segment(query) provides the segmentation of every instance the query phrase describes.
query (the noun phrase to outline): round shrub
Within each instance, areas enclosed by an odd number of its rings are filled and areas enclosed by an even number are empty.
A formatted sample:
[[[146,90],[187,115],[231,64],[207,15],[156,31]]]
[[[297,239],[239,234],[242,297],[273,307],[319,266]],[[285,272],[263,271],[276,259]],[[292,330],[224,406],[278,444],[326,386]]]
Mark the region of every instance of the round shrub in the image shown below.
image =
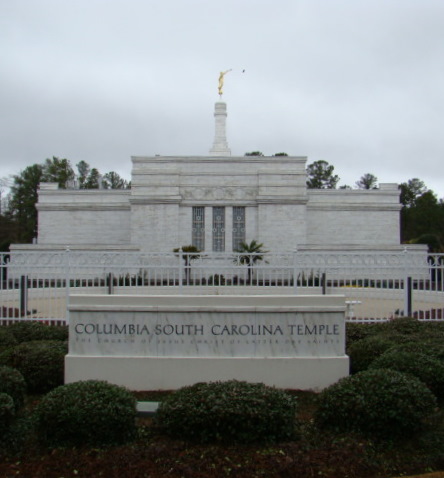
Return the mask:
[[[6,365],[17,369],[24,376],[29,393],[44,393],[64,383],[64,358],[67,353],[67,343],[58,341],[44,341],[42,340],[22,343],[0,354],[0,365]]]
[[[5,393],[9,395],[13,400],[15,405],[16,410],[23,406],[25,397],[26,387],[26,383],[24,378],[22,374],[17,370],[13,368],[5,366],[0,366],[0,393]]]
[[[443,339],[439,338],[425,338],[423,339],[419,338],[414,341],[409,341],[395,346],[389,351],[409,352],[417,354],[420,354],[435,358],[441,361],[444,361],[444,344]]]
[[[6,327],[0,327],[0,353],[5,350],[16,345],[18,342],[10,330]]]
[[[155,417],[161,429],[170,436],[183,438],[203,443],[210,442],[238,442],[242,443],[261,442],[274,442],[294,438],[296,419],[296,399],[285,392],[262,384],[233,381],[201,383],[181,388],[161,403]]]
[[[416,319],[409,317],[400,317],[395,319],[388,321],[381,325],[383,330],[389,333],[400,333],[404,335],[410,335],[420,333],[424,328],[424,324]]]
[[[120,444],[130,441],[135,435],[136,400],[133,395],[125,388],[102,381],[89,380],[72,383],[54,389],[44,397],[35,410],[36,430],[40,442],[44,444],[58,446],[62,445],[69,446],[88,445],[97,446],[112,444]]]
[[[43,323],[34,321],[19,321],[7,326],[7,328],[13,335],[19,343],[37,340],[57,340],[64,341],[68,339],[68,326],[55,326],[47,325]]]
[[[0,437],[2,437],[9,429],[11,425],[15,415],[15,406],[12,397],[5,393],[0,393]]]
[[[380,331],[380,324],[376,323],[355,323],[347,322],[346,325],[346,341],[347,345],[351,345],[358,341],[371,336],[378,334]]]
[[[388,338],[377,335],[375,336],[370,336],[354,343],[348,348],[347,352],[350,358],[350,370],[352,374],[362,371],[367,370],[372,362],[381,355],[395,345],[395,342]]]
[[[440,399],[444,397],[444,363],[433,357],[411,351],[401,350],[397,348],[386,352],[376,359],[370,366],[371,369],[389,369],[410,374],[416,377],[426,384],[435,395]]]
[[[362,372],[345,378],[321,392],[319,403],[315,418],[319,428],[328,428],[340,433],[352,431],[356,431],[368,436],[384,438],[395,438],[418,431],[422,427],[424,420],[434,412],[436,405],[436,398],[423,382],[415,377],[397,371],[385,369],[376,369]]]

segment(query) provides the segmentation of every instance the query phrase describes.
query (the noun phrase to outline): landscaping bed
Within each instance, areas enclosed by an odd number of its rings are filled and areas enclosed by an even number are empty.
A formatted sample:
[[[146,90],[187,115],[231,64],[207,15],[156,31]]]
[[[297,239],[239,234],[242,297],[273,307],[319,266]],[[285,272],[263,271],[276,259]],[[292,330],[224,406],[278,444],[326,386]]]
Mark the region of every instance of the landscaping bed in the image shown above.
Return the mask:
[[[440,365],[444,359],[444,324],[429,324],[403,319],[386,324],[370,325],[348,325],[347,330],[347,347],[351,357],[353,376],[327,394],[287,390],[289,406],[296,400],[295,434],[289,438],[268,441],[259,435],[256,442],[247,443],[252,435],[233,435],[234,439],[202,434],[192,439],[187,436],[173,436],[155,416],[138,416],[134,433],[122,444],[59,445],[43,443],[37,424],[40,415],[40,429],[46,427],[43,412],[51,414],[54,406],[50,400],[63,400],[65,414],[69,418],[68,408],[73,406],[56,386],[52,391],[46,391],[60,372],[56,366],[51,377],[44,375],[45,387],[27,395],[11,429],[0,437],[0,477],[59,478],[83,477],[156,478],[278,477],[381,478],[429,473],[444,470],[444,416]],[[386,403],[385,408],[393,406],[395,411],[406,403],[413,405],[416,396],[430,404],[427,413],[411,422],[393,413],[386,429],[377,424],[380,403]],[[21,345],[17,329],[13,338],[4,336],[0,361],[14,361],[26,376],[29,366],[24,357],[29,347]],[[171,392],[146,391],[131,393],[130,401],[154,401],[166,404],[178,394]],[[43,334],[37,338],[26,334],[26,344],[35,340],[46,340],[46,353],[33,358],[33,366],[41,361],[43,368],[46,355],[53,361],[60,349]],[[199,408],[209,402],[203,398],[193,402],[193,396],[184,394],[186,404],[189,400],[191,420],[206,413],[211,427],[212,408]],[[234,431],[259,428],[263,432],[266,422],[260,425],[254,421],[254,413],[258,406],[254,406],[251,415],[248,407],[244,410]],[[247,405],[262,390],[252,391],[243,385],[238,389],[231,384],[227,389],[227,394],[244,397]],[[382,402],[374,404],[372,392],[366,395],[359,388],[375,385],[377,390],[396,384],[396,388],[381,396]],[[218,384],[214,414],[217,418],[228,406],[220,403],[218,398],[225,393]],[[391,370],[379,368],[395,351],[399,352]],[[83,404],[88,403],[95,410],[94,396],[102,395],[98,388],[94,395],[83,395]],[[286,406],[279,396],[269,395],[277,410]],[[203,424],[191,422],[182,432],[186,435]],[[344,406],[350,397],[354,400],[358,397],[356,408]],[[13,391],[20,400],[19,380],[14,376],[16,387]],[[173,400],[171,409],[185,413]],[[98,420],[92,429],[108,425]],[[340,408],[335,404],[338,398],[345,401]],[[42,346],[33,348],[33,353],[44,350]],[[103,399],[108,404],[113,401],[105,394]],[[168,413],[168,424],[175,421]],[[79,393],[79,387],[73,387],[73,393]],[[364,409],[357,407],[365,399]],[[342,416],[338,425],[335,415]],[[34,378],[39,370],[32,368]],[[401,401],[393,405],[393,397]],[[356,409],[360,418],[352,416]],[[411,354],[420,359],[411,361]],[[78,426],[85,428],[85,419]],[[95,438],[93,433],[83,439]],[[368,412],[368,421],[362,418]],[[411,413],[407,408],[402,414]]]

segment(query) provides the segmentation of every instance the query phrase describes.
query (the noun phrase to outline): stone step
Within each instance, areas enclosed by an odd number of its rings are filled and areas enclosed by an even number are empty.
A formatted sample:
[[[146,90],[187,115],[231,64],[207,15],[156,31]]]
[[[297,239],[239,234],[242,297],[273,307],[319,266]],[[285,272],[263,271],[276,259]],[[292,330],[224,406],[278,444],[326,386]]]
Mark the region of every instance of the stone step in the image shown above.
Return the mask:
[[[137,413],[140,415],[153,415],[157,411],[159,404],[159,402],[139,401],[141,402],[137,402],[137,407],[136,405]]]

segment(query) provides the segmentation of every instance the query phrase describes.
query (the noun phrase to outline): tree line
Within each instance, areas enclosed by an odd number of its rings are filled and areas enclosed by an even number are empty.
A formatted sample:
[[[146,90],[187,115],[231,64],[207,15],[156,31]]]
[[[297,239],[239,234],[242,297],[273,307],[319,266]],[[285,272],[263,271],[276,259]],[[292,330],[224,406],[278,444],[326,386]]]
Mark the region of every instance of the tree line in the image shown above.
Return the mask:
[[[428,189],[423,181],[417,178],[413,178],[399,184],[401,209],[400,217],[401,221],[401,242],[413,244],[427,244],[430,252],[444,252],[444,200],[439,198],[432,190]],[[340,179],[338,175],[334,174],[334,166],[323,160],[319,160],[307,166],[307,187],[318,189],[335,189]],[[377,189],[379,184],[376,176],[370,173],[366,173],[355,183],[355,187],[362,189]],[[351,186],[343,185],[339,189],[351,189]]]
[[[101,175],[98,169],[92,167],[84,161],[77,162],[75,171],[68,159],[54,157],[39,164],[34,164],[26,168],[17,175],[13,176],[13,181],[5,210],[0,211],[0,251],[7,251],[11,243],[31,243],[37,234],[37,213],[35,205],[37,201],[38,187],[41,182],[55,182],[62,188],[87,189],[126,189],[131,187],[131,183],[120,177],[118,173],[111,171]],[[401,220],[401,242],[428,244],[430,252],[444,252],[444,199],[439,200],[434,192],[426,187],[423,181],[416,177],[400,184]],[[319,160],[307,165],[307,187],[311,189],[337,189],[340,178],[334,171],[334,166],[323,160]],[[353,186],[360,189],[378,189],[378,179],[373,173],[365,173]],[[259,150],[244,155],[249,156],[264,156]],[[342,185],[338,189],[353,189],[349,185]],[[287,153],[277,153],[273,156],[287,156]]]
[[[74,170],[69,159],[53,157],[47,159],[42,163],[37,163],[27,167],[18,174],[13,176],[10,191],[5,206],[0,213],[0,251],[7,251],[11,243],[31,243],[37,234],[37,211],[35,206],[37,202],[39,185],[43,182],[54,182],[62,189],[126,189],[130,187],[130,183],[121,177],[118,173],[111,171],[101,175],[98,169],[91,166],[83,160],[77,163]]]

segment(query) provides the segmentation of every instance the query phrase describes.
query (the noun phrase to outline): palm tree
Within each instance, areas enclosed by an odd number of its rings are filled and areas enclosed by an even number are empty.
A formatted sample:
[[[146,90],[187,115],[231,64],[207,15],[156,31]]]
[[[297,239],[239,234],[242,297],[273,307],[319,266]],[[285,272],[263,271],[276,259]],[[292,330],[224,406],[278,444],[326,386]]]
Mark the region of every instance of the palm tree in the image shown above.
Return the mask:
[[[250,285],[252,281],[252,272],[254,265],[258,262],[263,260],[265,255],[268,251],[263,250],[263,243],[260,243],[253,239],[249,244],[245,242],[241,242],[239,248],[235,251],[239,253],[237,260],[240,264],[247,265],[248,269],[248,277],[247,281]]]
[[[192,245],[187,245],[179,248],[175,248],[172,252],[179,253],[180,251],[185,264],[185,276],[186,284],[188,284],[190,279],[191,265],[191,261],[197,259],[201,256],[200,253],[201,252],[196,246]]]

